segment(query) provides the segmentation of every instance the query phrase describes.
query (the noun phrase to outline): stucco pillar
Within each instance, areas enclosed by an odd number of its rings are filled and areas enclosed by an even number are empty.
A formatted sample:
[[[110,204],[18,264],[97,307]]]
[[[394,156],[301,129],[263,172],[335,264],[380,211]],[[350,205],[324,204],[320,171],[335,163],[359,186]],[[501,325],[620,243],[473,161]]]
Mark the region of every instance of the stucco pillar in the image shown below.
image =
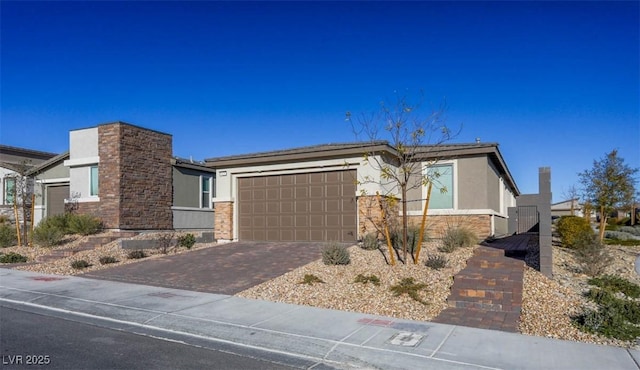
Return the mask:
[[[552,197],[551,188],[551,171],[549,167],[541,167],[539,170],[539,197],[537,206],[539,215],[539,235],[540,257],[540,271],[548,277],[552,277],[553,260],[552,255],[551,210],[551,201]]]

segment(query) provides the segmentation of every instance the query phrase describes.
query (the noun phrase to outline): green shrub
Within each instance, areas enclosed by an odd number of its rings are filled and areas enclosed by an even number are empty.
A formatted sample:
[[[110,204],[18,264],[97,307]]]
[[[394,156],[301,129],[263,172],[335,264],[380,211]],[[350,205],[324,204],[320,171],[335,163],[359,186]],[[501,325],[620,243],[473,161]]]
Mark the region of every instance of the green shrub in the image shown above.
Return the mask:
[[[103,265],[107,264],[111,264],[119,262],[115,257],[111,256],[103,256],[99,258],[99,262]]]
[[[597,240],[596,236],[592,233],[582,233],[575,242],[577,246],[575,253],[576,260],[580,265],[582,272],[589,276],[595,277],[602,274],[611,261],[613,259],[604,245]]]
[[[557,231],[561,239],[562,246],[569,248],[576,248],[578,240],[584,237],[584,234],[594,234],[588,221],[582,217],[574,216],[562,216],[557,223]]]
[[[345,246],[335,243],[333,243],[324,248],[322,252],[322,260],[325,265],[346,265],[350,263],[350,255],[348,250]]]
[[[315,283],[323,283],[325,282],[318,277],[312,274],[305,274],[303,281],[302,281],[297,284],[301,284],[312,285]]]
[[[634,235],[640,237],[640,226],[621,226],[619,229],[619,231]]]
[[[441,255],[430,255],[426,261],[425,262],[425,266],[429,267],[430,268],[438,270],[446,267],[448,263],[448,259],[445,256]]]
[[[609,337],[627,341],[630,341],[640,337],[640,303],[627,299],[621,299],[616,297],[613,292],[601,289],[592,289],[584,295],[590,300],[596,303],[598,307],[596,310],[590,309],[586,310],[581,314],[572,318],[573,322],[580,328],[585,331],[599,334]]]
[[[95,217],[88,215],[81,214],[79,215],[72,214],[68,220],[68,231],[73,234],[78,234],[86,236],[98,233],[102,228],[102,224],[101,220]]]
[[[616,292],[620,292],[628,297],[633,298],[640,298],[640,286],[629,281],[619,276],[613,275],[604,275],[599,277],[588,279],[588,284],[593,285],[614,293]]]
[[[2,223],[4,224],[0,224],[0,248],[9,247],[15,245],[17,241],[16,228],[12,225]]]
[[[187,234],[179,236],[178,239],[178,243],[181,247],[185,247],[187,249],[191,249],[196,242],[196,239],[194,235],[190,233],[187,233]]]
[[[607,245],[611,245],[630,246],[640,246],[640,240],[633,239],[625,240],[605,239],[604,242]]]
[[[47,217],[40,221],[38,226],[43,225],[44,227],[48,227],[55,228],[59,230],[64,234],[69,234],[69,221],[73,214],[67,213],[63,213],[65,214],[61,214]]]
[[[88,267],[91,266],[86,260],[78,260],[71,262],[71,267],[75,269],[80,270]]]
[[[11,252],[10,253],[4,254],[0,254],[0,263],[20,263],[27,262],[28,258],[24,256],[17,253]]]
[[[370,282],[374,285],[379,286],[380,284],[380,280],[377,276],[372,274],[372,275],[367,276],[362,274],[358,274],[354,280],[355,283],[359,283],[366,284]]]
[[[363,238],[361,248],[367,250],[377,250],[379,247],[378,233],[376,232],[366,234]]]
[[[130,252],[127,255],[129,259],[139,259],[146,258],[147,256],[147,254],[142,250],[134,250]]]
[[[399,296],[403,294],[409,295],[412,299],[425,305],[427,304],[419,295],[419,291],[426,289],[427,285],[423,283],[416,283],[414,279],[410,277],[402,279],[398,284],[391,287],[390,289],[394,296]]]
[[[420,227],[411,225],[407,229],[407,251],[412,254],[416,251],[418,245],[418,241],[420,234]],[[403,250],[403,232],[401,227],[390,232],[390,237],[393,248],[397,250]],[[427,239],[425,234],[423,237],[423,241]]]
[[[465,247],[470,247],[477,244],[478,240],[477,236],[471,230],[466,227],[462,226],[457,226],[455,227],[451,227],[446,229],[442,237],[441,246],[438,248],[441,252],[450,253],[458,248]]]
[[[53,222],[40,222],[34,229],[32,235],[32,240],[37,244],[43,247],[49,247],[54,246],[59,244],[63,241],[65,234],[64,230],[57,225]]]

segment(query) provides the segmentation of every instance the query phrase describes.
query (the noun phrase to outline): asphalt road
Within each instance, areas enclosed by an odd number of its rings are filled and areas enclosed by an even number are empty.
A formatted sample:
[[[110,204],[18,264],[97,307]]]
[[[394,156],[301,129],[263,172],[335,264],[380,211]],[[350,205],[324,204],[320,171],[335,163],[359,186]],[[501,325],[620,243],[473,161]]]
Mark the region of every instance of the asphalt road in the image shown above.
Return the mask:
[[[137,334],[122,328],[109,327],[111,323],[51,311],[20,307],[0,303],[0,349],[2,357],[2,369],[217,369],[284,369],[305,368],[311,366],[307,361],[300,359],[227,344],[188,338],[182,338],[177,334],[157,333],[149,332]]]

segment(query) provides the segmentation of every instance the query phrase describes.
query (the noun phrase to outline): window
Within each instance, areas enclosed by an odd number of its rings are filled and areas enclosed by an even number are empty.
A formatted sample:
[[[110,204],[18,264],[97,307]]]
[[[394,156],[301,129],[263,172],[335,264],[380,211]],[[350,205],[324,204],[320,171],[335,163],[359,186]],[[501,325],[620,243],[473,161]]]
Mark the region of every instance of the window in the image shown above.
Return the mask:
[[[98,166],[91,166],[90,169],[90,196],[98,196],[99,194],[99,181],[98,170]]]
[[[211,208],[211,186],[212,178],[207,176],[201,176],[201,202],[200,204],[201,208]]]
[[[434,165],[427,169],[427,177],[432,181],[433,184],[429,204],[430,209],[454,209],[453,164],[443,164],[441,165]]]
[[[5,178],[4,179],[4,196],[5,204],[14,204],[15,199],[16,185],[16,178],[7,177]]]

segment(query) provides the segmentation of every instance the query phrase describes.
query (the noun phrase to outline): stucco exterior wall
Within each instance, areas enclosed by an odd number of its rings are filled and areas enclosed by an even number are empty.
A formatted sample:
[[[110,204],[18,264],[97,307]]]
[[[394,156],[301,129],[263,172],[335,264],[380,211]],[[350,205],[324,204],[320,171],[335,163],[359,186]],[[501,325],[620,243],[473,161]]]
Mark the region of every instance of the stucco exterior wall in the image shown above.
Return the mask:
[[[502,186],[499,175],[496,170],[491,161],[487,161],[487,177],[486,175],[487,183],[486,188],[487,208],[491,209],[496,212],[501,212],[501,190],[500,190]]]
[[[191,169],[173,167],[172,171],[173,175],[173,206],[184,207],[192,207],[199,208],[200,204],[200,177],[202,173]],[[211,176],[214,174],[207,174]]]
[[[487,170],[488,162],[486,155],[479,157],[469,157],[457,159],[457,163],[458,187],[457,191],[458,201],[458,209],[485,209],[489,208],[488,204],[487,195],[488,183],[487,178],[488,168]]]
[[[173,215],[173,228],[176,230],[214,230],[215,226],[215,215],[213,209],[180,209],[175,207],[172,209]]]

